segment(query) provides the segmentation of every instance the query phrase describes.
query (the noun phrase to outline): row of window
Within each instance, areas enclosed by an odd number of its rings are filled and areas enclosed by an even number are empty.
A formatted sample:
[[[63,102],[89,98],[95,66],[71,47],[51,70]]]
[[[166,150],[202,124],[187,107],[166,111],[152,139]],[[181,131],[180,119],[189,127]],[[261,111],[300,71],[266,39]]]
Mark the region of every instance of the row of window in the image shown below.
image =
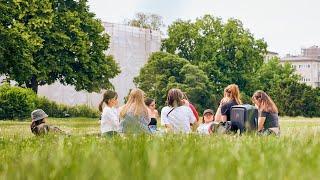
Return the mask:
[[[312,80],[309,78],[301,78],[301,81],[304,82],[310,82]]]
[[[297,67],[300,68],[309,68],[312,66],[309,64],[305,64],[303,65],[291,65],[292,68],[296,69]]]

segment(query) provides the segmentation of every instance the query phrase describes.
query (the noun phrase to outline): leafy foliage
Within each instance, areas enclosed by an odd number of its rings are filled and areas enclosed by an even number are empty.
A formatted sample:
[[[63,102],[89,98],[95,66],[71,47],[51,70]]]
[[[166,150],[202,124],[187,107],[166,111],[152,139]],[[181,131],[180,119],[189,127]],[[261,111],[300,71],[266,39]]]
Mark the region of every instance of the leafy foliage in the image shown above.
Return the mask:
[[[167,93],[169,89],[173,88],[179,88],[187,94],[193,104],[194,103],[199,110],[203,110],[204,108],[209,107],[214,105],[213,97],[212,96],[214,88],[213,84],[209,80],[206,74],[196,66],[192,65],[186,60],[175,55],[163,52],[158,52],[152,54],[148,62],[141,70],[139,75],[134,80],[136,86],[144,90],[149,97],[155,98],[157,103],[160,104],[160,108],[165,104]]]
[[[31,90],[17,87],[10,87],[10,85],[6,84],[0,86],[0,119],[22,119],[28,117],[30,117],[30,113],[34,110],[37,104],[37,97],[35,93]]]
[[[102,88],[108,88],[112,86],[108,79],[115,77],[120,71],[117,65],[111,56],[106,56],[105,52],[108,48],[109,40],[109,36],[104,33],[104,29],[100,21],[96,19],[94,14],[90,12],[85,0],[76,1],[72,0],[59,0],[55,1],[45,0],[36,0],[32,1],[1,1],[0,6],[1,15],[0,19],[0,36],[2,41],[0,43],[0,74],[5,74],[11,79],[17,81],[20,85],[24,85],[33,89],[36,93],[38,85],[50,84],[56,81],[66,84],[74,85],[77,90],[98,91]]]
[[[31,112],[36,109],[42,109],[51,117],[59,117],[57,118],[66,117],[87,117],[96,118],[100,115],[97,109],[93,109],[85,105],[69,106],[57,103],[49,100],[44,97],[38,97],[31,89],[18,87],[13,87],[7,84],[5,84],[0,86],[0,119],[18,119],[22,120],[30,117]]]
[[[210,15],[206,15],[201,18],[198,18],[195,22],[178,20],[168,27],[168,38],[163,41],[162,49],[170,53],[177,54],[181,57],[186,59],[192,63],[199,66],[202,70],[206,72],[210,80],[216,84],[221,91],[227,84],[236,83],[246,94],[250,94],[250,88],[246,88],[250,83],[252,76],[263,63],[263,56],[266,52],[266,43],[262,40],[256,40],[250,32],[244,28],[241,22],[235,19],[230,19],[224,24],[220,18],[216,18]]]
[[[134,18],[133,19],[129,19],[125,20],[125,24],[136,27],[145,28],[149,29],[156,30],[160,31],[161,29],[164,25],[163,19],[160,15],[154,14],[151,13],[151,14],[141,12],[137,12],[139,13],[136,13]]]

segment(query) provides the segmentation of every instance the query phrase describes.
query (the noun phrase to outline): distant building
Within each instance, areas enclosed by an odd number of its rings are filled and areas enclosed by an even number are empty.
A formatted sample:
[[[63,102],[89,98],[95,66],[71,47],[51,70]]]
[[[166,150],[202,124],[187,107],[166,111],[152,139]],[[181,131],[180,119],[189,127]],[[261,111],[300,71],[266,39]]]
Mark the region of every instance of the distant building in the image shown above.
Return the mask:
[[[264,57],[264,61],[265,63],[270,62],[268,61],[275,57],[279,57],[279,54],[275,52],[267,51],[267,53]]]
[[[309,48],[303,48],[301,51],[301,55],[297,56],[287,55],[286,57],[282,58],[281,59],[281,63],[289,62],[296,71],[298,74],[302,76],[300,82],[305,83],[313,87],[320,87],[320,48],[317,46],[313,46]]]

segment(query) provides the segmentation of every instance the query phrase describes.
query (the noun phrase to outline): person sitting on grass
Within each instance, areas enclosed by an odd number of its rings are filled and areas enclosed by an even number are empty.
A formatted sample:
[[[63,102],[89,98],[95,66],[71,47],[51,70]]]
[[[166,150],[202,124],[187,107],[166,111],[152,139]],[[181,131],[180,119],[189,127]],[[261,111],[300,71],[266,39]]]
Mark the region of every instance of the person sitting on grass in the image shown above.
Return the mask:
[[[156,108],[156,104],[154,99],[150,98],[146,98],[145,103],[148,108],[149,112],[149,113],[151,120],[149,124],[149,127],[152,132],[158,131],[157,130],[157,119],[159,115],[157,110]]]
[[[203,113],[202,123],[198,126],[197,131],[200,134],[204,134],[208,135],[212,133],[211,128],[211,127],[214,122],[214,114],[213,110],[209,109],[206,109]]]
[[[196,119],[191,109],[188,105],[188,101],[184,99],[184,95],[180,89],[170,89],[167,96],[167,106],[163,107],[161,111],[161,124],[165,126],[168,132],[181,133],[189,133],[193,130],[191,130],[191,125],[193,125],[196,121]]]
[[[280,135],[280,130],[278,113],[278,109],[274,102],[273,101],[264,91],[258,90],[253,94],[252,99],[253,103],[255,104],[259,111],[258,126],[258,131],[259,135],[268,135],[272,134],[277,136]]]
[[[232,106],[242,104],[242,102],[240,98],[240,94],[239,87],[235,84],[230,84],[232,85],[228,85],[224,90],[224,96],[220,102],[220,104],[217,110],[215,117],[215,121],[219,122],[223,122],[230,121],[230,114]]]
[[[127,103],[123,106],[120,109],[120,132],[126,134],[150,134],[151,132],[148,126],[151,120],[150,119],[148,108],[145,104],[144,99],[144,93],[141,89],[137,88],[136,88],[130,91]]]
[[[99,105],[99,111],[102,112],[100,124],[101,124],[101,132],[102,136],[107,136],[111,137],[118,134],[120,122],[119,121],[119,116],[118,109],[114,107],[116,107],[118,103],[118,101],[117,97],[118,97],[117,93],[111,90],[107,90],[103,95],[103,98]],[[104,105],[105,103],[105,107]]]
[[[48,125],[46,123],[46,118],[49,116],[41,109],[37,109],[32,112],[31,115],[32,122],[30,126],[31,130],[32,133],[38,136],[39,135],[44,135],[50,133],[48,132],[52,133],[67,134],[56,126]]]

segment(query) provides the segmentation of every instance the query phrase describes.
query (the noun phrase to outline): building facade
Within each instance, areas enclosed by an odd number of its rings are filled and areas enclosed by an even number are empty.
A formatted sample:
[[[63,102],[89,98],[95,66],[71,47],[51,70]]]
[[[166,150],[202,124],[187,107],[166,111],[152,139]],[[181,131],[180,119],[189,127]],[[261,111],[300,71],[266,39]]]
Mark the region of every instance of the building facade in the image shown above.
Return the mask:
[[[289,55],[283,58],[281,58],[281,63],[289,62],[299,75],[301,75],[301,79],[300,82],[305,83],[313,87],[320,87],[320,48],[316,46],[313,46],[309,48],[303,48],[301,51],[301,55],[297,56],[293,56]]]

